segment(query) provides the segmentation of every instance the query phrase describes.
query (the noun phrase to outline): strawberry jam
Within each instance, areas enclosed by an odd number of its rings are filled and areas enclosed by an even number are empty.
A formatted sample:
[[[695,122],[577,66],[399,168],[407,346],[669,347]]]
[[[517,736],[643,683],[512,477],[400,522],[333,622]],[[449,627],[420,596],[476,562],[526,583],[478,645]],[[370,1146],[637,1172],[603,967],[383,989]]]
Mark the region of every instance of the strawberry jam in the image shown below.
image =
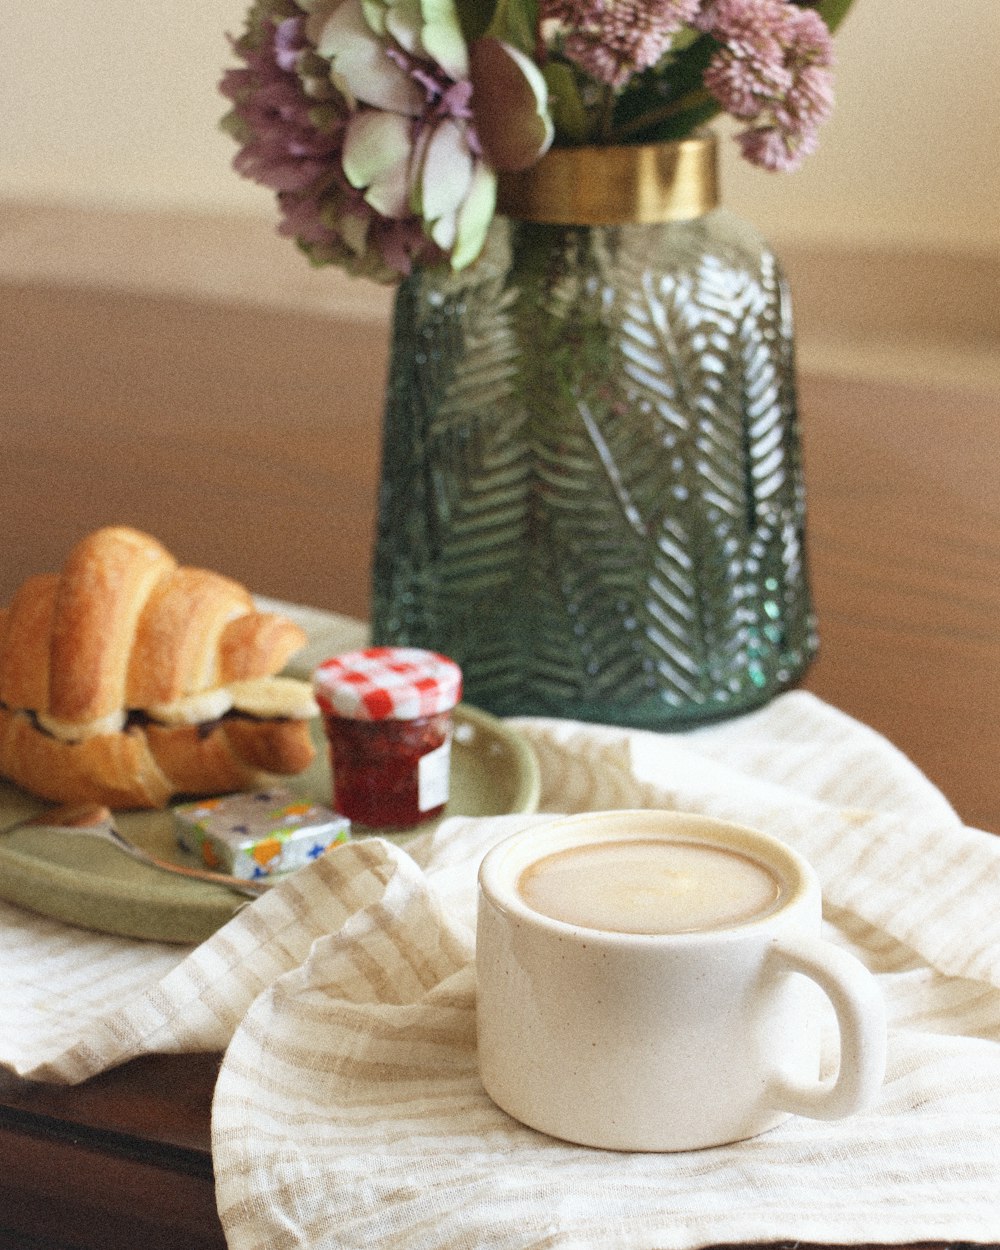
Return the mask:
[[[453,709],[461,694],[461,670],[449,658],[416,648],[375,647],[326,660],[313,674],[316,697],[323,714],[333,778],[333,807],[355,824],[375,829],[409,827],[440,813],[448,800]]]
[[[448,712],[409,720],[362,721],[333,716],[324,717],[330,753],[336,809],[356,823],[378,828],[412,825],[441,813],[448,797],[449,753],[452,715]]]

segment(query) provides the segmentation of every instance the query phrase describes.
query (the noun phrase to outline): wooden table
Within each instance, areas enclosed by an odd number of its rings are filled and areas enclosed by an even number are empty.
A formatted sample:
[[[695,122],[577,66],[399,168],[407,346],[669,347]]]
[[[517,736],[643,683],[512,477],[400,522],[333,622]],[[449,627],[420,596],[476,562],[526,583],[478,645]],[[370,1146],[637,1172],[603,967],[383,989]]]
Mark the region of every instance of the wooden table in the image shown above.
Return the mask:
[[[1000,833],[1000,396],[994,393],[813,377],[802,385],[803,431],[808,481],[810,556],[822,651],[803,685],[887,735],[943,789],[967,823]],[[209,1143],[209,1115],[218,1055],[143,1058],[69,1090],[0,1077],[0,1246],[201,1250],[225,1245],[215,1211]],[[365,569],[340,565],[319,548],[300,588],[282,585],[281,593],[335,607],[366,602]],[[357,517],[351,541],[369,543],[378,432],[371,428],[365,445],[350,448],[345,470],[361,480],[331,482],[331,494],[345,487],[369,509]],[[328,519],[320,496],[308,521],[321,533]],[[155,518],[133,517],[158,532]]]

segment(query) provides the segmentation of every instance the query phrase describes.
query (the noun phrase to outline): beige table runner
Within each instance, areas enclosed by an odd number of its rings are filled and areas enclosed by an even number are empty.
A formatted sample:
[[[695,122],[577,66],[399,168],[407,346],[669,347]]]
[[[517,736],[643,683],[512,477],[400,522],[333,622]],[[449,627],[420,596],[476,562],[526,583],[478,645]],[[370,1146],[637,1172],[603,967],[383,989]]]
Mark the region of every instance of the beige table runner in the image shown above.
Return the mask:
[[[82,933],[7,906],[0,907],[0,1062],[37,1079],[75,1081],[148,1050],[227,1049],[212,1114],[219,1211],[233,1248],[398,1247],[402,1250],[598,1250],[663,1250],[742,1240],[880,1241],[997,1240],[1000,1235],[1000,840],[963,826],[942,796],[882,738],[805,693],[791,693],[751,716],[683,735],[655,735],[561,722],[519,722],[540,754],[546,812],[633,806],[675,807],[755,824],[782,836],[812,859],[825,885],[827,934],[862,957],[880,977],[890,1016],[889,1071],[881,1098],[869,1113],[830,1125],[797,1118],[750,1142],[694,1154],[628,1155],[566,1146],[522,1127],[492,1106],[480,1087],[475,1069],[473,945],[474,871],[487,846],[533,817],[453,821],[403,850],[379,839],[342,846],[247,908],[208,942],[190,951]]]

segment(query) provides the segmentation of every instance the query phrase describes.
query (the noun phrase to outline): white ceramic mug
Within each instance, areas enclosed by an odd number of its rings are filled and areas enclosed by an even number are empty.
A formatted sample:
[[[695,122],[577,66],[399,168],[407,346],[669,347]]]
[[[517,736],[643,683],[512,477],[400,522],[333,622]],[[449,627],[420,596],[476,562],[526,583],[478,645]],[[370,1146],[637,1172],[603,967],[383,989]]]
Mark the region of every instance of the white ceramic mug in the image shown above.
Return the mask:
[[[875,979],[855,958],[821,938],[821,895],[816,873],[798,854],[773,837],[741,826],[678,813],[642,810],[592,813],[556,819],[507,838],[488,853],[480,867],[476,966],[479,1067],[485,1090],[502,1109],[529,1126],[570,1142],[618,1150],[673,1151],[719,1145],[754,1136],[795,1113],[825,1120],[850,1115],[872,1102],[884,1078],[886,1035],[884,1008]],[[756,915],[689,932],[621,932],[554,918],[530,907],[518,887],[524,872],[543,858],[584,844],[659,841],[720,850],[762,868],[776,883],[776,897]],[[822,993],[832,1002],[840,1035],[840,1068],[833,1079],[819,1080]]]

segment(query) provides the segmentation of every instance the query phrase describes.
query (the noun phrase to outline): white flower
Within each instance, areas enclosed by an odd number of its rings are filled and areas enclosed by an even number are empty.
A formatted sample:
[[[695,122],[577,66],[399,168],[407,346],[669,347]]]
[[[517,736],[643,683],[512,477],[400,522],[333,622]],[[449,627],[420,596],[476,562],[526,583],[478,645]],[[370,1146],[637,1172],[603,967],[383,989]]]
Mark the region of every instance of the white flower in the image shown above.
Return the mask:
[[[341,161],[346,177],[376,212],[389,219],[421,218],[432,241],[460,268],[478,256],[495,208],[496,170],[527,167],[547,149],[553,138],[545,81],[531,59],[496,38],[482,38],[467,47],[452,0],[298,0],[307,13],[306,36],[330,67],[330,81],[350,106]]]

